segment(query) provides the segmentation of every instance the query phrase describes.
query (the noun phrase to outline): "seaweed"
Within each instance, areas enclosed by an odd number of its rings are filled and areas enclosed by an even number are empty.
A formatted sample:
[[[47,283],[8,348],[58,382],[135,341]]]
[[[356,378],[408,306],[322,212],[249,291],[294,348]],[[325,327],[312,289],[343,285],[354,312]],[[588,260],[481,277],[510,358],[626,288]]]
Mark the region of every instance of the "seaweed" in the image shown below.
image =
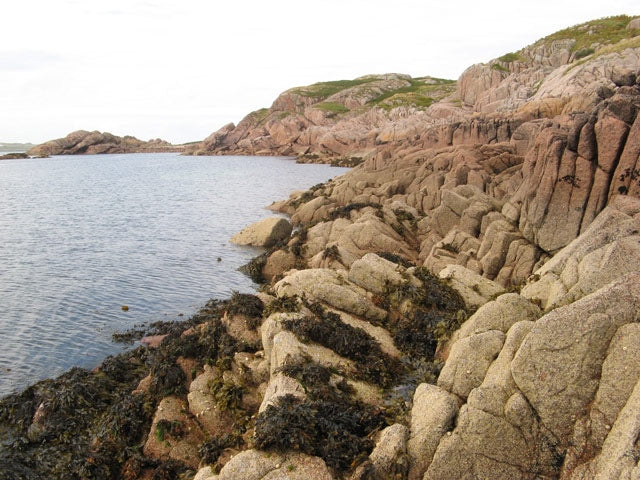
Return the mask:
[[[269,316],[274,313],[281,312],[297,312],[301,310],[300,298],[296,295],[290,296],[284,295],[279,297],[278,297],[270,303],[265,307],[264,315]]]
[[[238,268],[240,272],[248,276],[251,280],[257,284],[264,284],[266,280],[263,275],[263,270],[267,260],[268,256],[268,252],[265,253],[253,258],[246,264]]]
[[[226,306],[226,311],[228,315],[235,315],[240,314],[249,317],[261,317],[264,310],[264,305],[260,298],[254,295],[248,294],[244,294],[234,291]]]
[[[353,388],[343,379],[333,385],[331,381],[332,374],[339,373],[313,361],[307,355],[297,362],[285,364],[276,371],[297,380],[303,387],[307,396],[312,400],[324,400],[337,402],[344,399],[353,393]]]
[[[413,263],[396,254],[388,252],[377,252],[376,254],[380,257],[385,259],[393,263],[395,263],[405,268],[416,267]]]
[[[241,436],[226,433],[219,436],[213,437],[201,444],[198,449],[201,460],[204,464],[215,464],[222,453],[225,449],[230,448],[238,447],[243,444],[243,440]]]
[[[220,358],[225,358],[237,351],[235,340],[229,336],[221,320],[224,304],[218,301],[210,301],[187,321],[155,323],[150,326],[149,333],[169,335],[157,349],[142,347],[105,359],[101,366],[93,371],[75,368],[56,379],[42,381],[23,391],[0,399],[0,480],[33,479],[68,479],[89,478],[99,480],[140,478],[144,472],[151,472],[152,478],[185,478],[193,474],[183,465],[173,461],[161,462],[142,457],[140,453],[160,397],[169,393],[184,392],[185,375],[175,362],[178,356],[192,354],[196,358],[215,363]],[[152,380],[149,393],[132,393],[142,378],[152,372]],[[180,425],[160,425],[160,429],[171,435],[180,435]],[[187,329],[193,329],[189,335],[183,335]]]
[[[325,259],[330,259],[338,261],[341,261],[341,255],[337,246],[338,245],[331,245],[333,246],[326,247],[322,253],[322,258]]]
[[[395,377],[401,370],[401,365],[397,360],[384,353],[377,341],[363,330],[344,323],[337,314],[325,311],[321,305],[308,303],[307,306],[316,316],[306,316],[301,318],[285,320],[282,325],[303,341],[311,341],[322,345],[334,351],[341,356],[355,361],[359,365],[356,374],[359,378],[378,384],[386,388],[392,384]]]
[[[393,321],[387,322],[387,327],[393,335],[395,343],[403,353],[416,357],[432,360],[439,344],[447,340],[450,336],[466,318],[467,314],[464,302],[458,293],[450,287],[446,285],[424,267],[416,267],[412,273],[421,283],[417,284],[408,279],[399,285],[387,285],[385,293],[378,303],[383,303],[387,307],[394,310]],[[407,312],[406,303],[408,299],[413,307]]]
[[[335,220],[339,218],[350,218],[351,212],[360,210],[365,208],[370,207],[376,210],[378,216],[382,215],[382,207],[380,204],[367,202],[368,203],[360,202],[355,202],[334,209],[329,213],[328,220]]]
[[[255,436],[256,446],[261,449],[294,450],[321,457],[329,467],[339,472],[347,471],[358,457],[365,456],[370,453],[374,445],[368,435],[386,424],[381,411],[377,411],[372,408],[346,401],[341,402],[318,400],[303,400],[291,395],[285,395],[259,415],[256,421]]]

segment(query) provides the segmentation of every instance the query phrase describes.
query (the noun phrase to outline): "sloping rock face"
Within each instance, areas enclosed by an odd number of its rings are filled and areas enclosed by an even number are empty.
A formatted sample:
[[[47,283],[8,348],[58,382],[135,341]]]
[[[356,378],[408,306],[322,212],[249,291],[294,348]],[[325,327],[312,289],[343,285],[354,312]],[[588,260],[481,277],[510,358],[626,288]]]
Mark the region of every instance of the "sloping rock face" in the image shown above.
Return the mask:
[[[148,141],[143,141],[131,136],[120,137],[107,133],[103,133],[96,131],[90,132],[81,130],[71,133],[64,138],[53,140],[34,147],[27,152],[29,156],[38,156],[84,154],[131,153],[179,152],[183,150],[183,146],[176,146],[160,139],[156,139]]]

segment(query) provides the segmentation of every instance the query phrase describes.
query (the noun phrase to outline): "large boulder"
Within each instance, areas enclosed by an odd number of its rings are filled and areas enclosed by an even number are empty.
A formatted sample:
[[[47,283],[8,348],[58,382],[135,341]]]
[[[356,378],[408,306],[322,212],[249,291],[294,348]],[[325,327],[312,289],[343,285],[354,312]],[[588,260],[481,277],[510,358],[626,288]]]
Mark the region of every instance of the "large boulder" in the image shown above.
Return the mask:
[[[231,237],[231,242],[241,245],[248,245],[264,247],[270,247],[283,240],[287,239],[291,235],[292,227],[289,221],[281,217],[270,217],[250,225],[238,233]]]

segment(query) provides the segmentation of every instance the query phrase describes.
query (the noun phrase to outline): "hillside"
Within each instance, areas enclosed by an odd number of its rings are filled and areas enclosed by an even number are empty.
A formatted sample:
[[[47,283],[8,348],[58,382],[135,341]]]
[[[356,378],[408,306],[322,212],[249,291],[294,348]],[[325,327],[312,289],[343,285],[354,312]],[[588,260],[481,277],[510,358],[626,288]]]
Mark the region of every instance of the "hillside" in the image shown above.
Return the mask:
[[[469,67],[456,82],[392,74],[316,84],[285,91],[271,106],[213,134],[191,153],[297,154],[309,160],[361,162],[344,175],[273,204],[270,208],[291,218],[270,218],[239,231],[230,241],[270,248],[244,268],[263,286],[257,295],[234,294],[227,302],[212,301],[186,323],[152,327],[145,346],[109,360],[93,372],[74,371],[0,401],[0,418],[14,449],[0,454],[0,473],[15,471],[23,478],[194,478],[198,480],[344,479],[355,480],[516,480],[640,480],[640,44],[640,20],[621,16],[574,26],[490,62]]]
[[[481,141],[487,134],[481,130],[504,121],[512,125],[537,118],[547,118],[589,109],[618,84],[629,83],[626,72],[635,72],[640,38],[631,17],[621,16],[586,23],[558,32],[516,52],[506,54],[490,62],[469,67],[456,82],[428,77],[416,78],[397,74],[371,75],[352,80],[324,82],[284,91],[269,108],[251,112],[236,126],[230,123],[186,151],[192,154],[229,154],[294,155],[302,161],[357,163],[377,155],[381,148],[391,151],[411,145],[427,148],[452,145],[459,142],[470,122],[478,125],[480,138],[466,138],[467,142]],[[495,137],[488,140],[503,140],[508,137]]]

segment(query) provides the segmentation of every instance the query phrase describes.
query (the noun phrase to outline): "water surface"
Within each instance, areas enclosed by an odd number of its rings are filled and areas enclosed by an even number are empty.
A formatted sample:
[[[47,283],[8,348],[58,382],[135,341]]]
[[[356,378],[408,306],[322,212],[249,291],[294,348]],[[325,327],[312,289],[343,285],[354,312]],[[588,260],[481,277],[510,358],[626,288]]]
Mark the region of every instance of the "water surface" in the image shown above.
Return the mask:
[[[227,239],[250,223],[273,214],[263,207],[288,196],[292,190],[307,188],[348,170],[321,165],[298,165],[291,159],[268,157],[183,157],[176,154],[129,154],[0,161],[0,396],[22,388],[38,380],[58,375],[73,366],[94,367],[105,357],[124,348],[111,341],[111,334],[146,322],[186,318],[210,298],[226,298],[232,291],[251,292],[256,286],[236,269],[251,259],[260,250],[230,244]],[[124,304],[130,311],[121,311]]]

